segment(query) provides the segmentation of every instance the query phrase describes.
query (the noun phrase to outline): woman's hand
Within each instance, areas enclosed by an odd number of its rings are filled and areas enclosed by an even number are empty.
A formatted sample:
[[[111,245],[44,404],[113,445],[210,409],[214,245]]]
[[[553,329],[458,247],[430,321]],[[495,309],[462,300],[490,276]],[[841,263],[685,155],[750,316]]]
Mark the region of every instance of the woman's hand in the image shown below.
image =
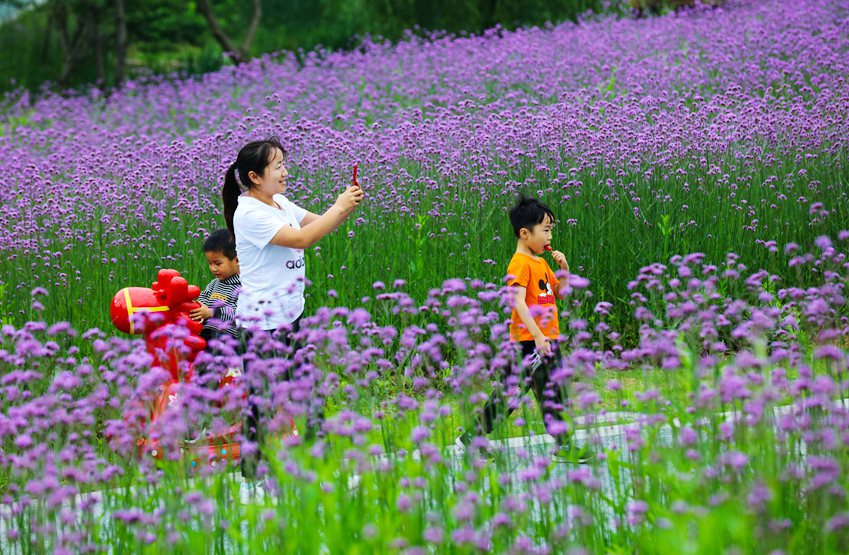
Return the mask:
[[[351,212],[360,205],[364,197],[364,192],[360,186],[348,186],[344,192],[339,195],[335,204],[345,212],[346,214]]]

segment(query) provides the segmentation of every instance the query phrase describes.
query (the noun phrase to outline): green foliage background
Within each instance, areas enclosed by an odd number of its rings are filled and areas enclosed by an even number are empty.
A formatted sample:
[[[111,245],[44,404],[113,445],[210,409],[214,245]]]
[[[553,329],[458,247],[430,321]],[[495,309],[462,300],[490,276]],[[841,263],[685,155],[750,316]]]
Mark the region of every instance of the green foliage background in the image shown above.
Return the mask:
[[[319,46],[332,49],[352,49],[367,35],[396,41],[407,30],[422,33],[436,30],[454,33],[479,33],[498,24],[507,29],[573,20],[589,10],[600,11],[611,3],[596,0],[261,0],[263,15],[249,51],[251,56],[283,50],[311,50]],[[153,73],[171,73],[198,74],[218,69],[226,60],[192,0],[147,0],[125,2],[129,43],[128,66],[130,77]],[[0,24],[0,91],[6,91],[21,87],[36,89],[59,76],[63,54],[55,32],[50,26],[45,5],[40,5]],[[252,3],[234,0],[212,0],[214,12],[227,33],[240,44],[252,16]],[[104,13],[101,22],[105,42],[108,46],[115,35],[110,0],[88,0]],[[90,56],[72,77],[69,86],[79,86],[96,81],[94,61]],[[114,51],[106,47],[107,86],[114,80]],[[51,0],[76,5],[73,0]]]

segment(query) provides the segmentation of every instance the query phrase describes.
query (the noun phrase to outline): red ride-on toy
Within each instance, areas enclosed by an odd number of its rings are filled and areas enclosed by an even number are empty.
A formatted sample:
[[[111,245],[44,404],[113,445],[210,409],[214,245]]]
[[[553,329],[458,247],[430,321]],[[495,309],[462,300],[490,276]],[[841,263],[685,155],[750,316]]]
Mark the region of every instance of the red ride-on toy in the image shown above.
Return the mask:
[[[168,371],[170,376],[147,409],[147,420],[139,423],[138,454],[161,459],[164,454],[159,440],[149,437],[149,430],[154,421],[165,413],[177,398],[175,391],[177,384],[191,382],[194,374],[193,363],[197,354],[206,347],[206,341],[199,335],[203,325],[190,319],[188,313],[200,305],[194,301],[200,293],[200,287],[190,284],[176,270],[163,269],[158,272],[157,280],[151,288],[127,287],[118,291],[111,302],[110,313],[113,324],[123,333],[144,334],[147,350],[153,358],[153,364]],[[241,422],[231,424],[225,433],[196,440],[180,440],[182,454],[191,458],[193,466],[208,460],[212,465],[217,462],[236,461],[240,456],[238,437],[241,430]],[[230,387],[241,378],[241,368],[229,370],[219,378],[218,388]],[[186,329],[189,333],[180,344],[174,344],[174,336],[185,335]],[[290,434],[298,435],[293,421],[289,419]]]

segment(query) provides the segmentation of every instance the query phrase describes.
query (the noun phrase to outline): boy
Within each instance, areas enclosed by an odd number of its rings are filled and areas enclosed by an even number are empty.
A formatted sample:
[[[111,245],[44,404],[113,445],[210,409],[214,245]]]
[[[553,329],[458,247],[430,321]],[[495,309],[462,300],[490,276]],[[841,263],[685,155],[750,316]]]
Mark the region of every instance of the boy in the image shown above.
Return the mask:
[[[558,341],[560,334],[556,299],[564,296],[557,278],[542,255],[550,246],[555,219],[552,211],[539,200],[522,196],[508,214],[517,240],[516,250],[508,266],[507,272],[513,310],[510,328],[511,341],[516,344],[523,361],[523,382],[529,376],[534,394],[540,407],[546,427],[559,445],[554,455],[564,461],[584,463],[590,457],[585,450],[573,450],[561,414],[565,408],[566,390],[551,381],[551,372],[562,364]],[[482,426],[478,426],[478,434],[490,434],[495,422],[505,411],[510,412],[501,393],[493,392],[484,408]],[[563,272],[569,270],[565,255],[553,249],[551,256]],[[455,442],[464,449],[471,444],[473,438],[469,432],[464,432]]]
[[[216,345],[208,343],[213,340],[221,340],[229,335],[235,341],[236,334],[235,315],[237,295],[241,285],[239,273],[239,264],[233,237],[228,229],[219,229],[211,234],[205,241],[202,247],[211,272],[215,277],[200,294],[197,301],[201,306],[189,312],[189,316],[193,321],[205,323],[200,334],[207,342],[206,352],[213,356],[220,353]],[[212,390],[218,389],[221,376],[212,371],[213,362],[201,362],[196,360],[197,382],[202,386]],[[195,422],[185,440],[189,444],[207,435],[208,416],[204,414]],[[235,376],[234,372],[241,372],[241,369],[229,369],[226,376]]]
[[[239,264],[233,237],[228,229],[219,229],[211,234],[202,245],[211,272],[215,277],[198,297],[200,307],[191,311],[189,315],[192,320],[205,323],[200,335],[208,341],[227,335],[236,336],[235,316],[237,292],[241,285],[239,273]]]

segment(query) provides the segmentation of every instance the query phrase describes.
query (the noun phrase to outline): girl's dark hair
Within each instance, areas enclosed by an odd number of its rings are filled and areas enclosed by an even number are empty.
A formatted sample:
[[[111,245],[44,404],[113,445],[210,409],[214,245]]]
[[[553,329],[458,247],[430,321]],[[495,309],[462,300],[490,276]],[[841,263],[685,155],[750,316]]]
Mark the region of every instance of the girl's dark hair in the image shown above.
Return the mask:
[[[518,239],[521,229],[524,228],[531,231],[534,226],[543,222],[548,215],[552,223],[556,220],[550,208],[539,200],[535,198],[531,198],[520,195],[516,204],[509,212],[509,217],[515,234]]]
[[[205,253],[210,252],[219,252],[231,260],[235,259],[237,255],[236,251],[235,242],[232,233],[227,229],[218,229],[207,238],[203,244],[203,250]]]
[[[277,137],[272,136],[264,140],[250,142],[241,148],[234,163],[227,170],[222,191],[222,197],[224,208],[224,216],[227,227],[235,237],[235,232],[233,224],[233,219],[238,203],[238,198],[242,191],[241,187],[249,189],[254,185],[248,176],[249,172],[254,172],[258,175],[262,175],[272,160],[275,150],[279,149],[285,157],[286,152]]]

